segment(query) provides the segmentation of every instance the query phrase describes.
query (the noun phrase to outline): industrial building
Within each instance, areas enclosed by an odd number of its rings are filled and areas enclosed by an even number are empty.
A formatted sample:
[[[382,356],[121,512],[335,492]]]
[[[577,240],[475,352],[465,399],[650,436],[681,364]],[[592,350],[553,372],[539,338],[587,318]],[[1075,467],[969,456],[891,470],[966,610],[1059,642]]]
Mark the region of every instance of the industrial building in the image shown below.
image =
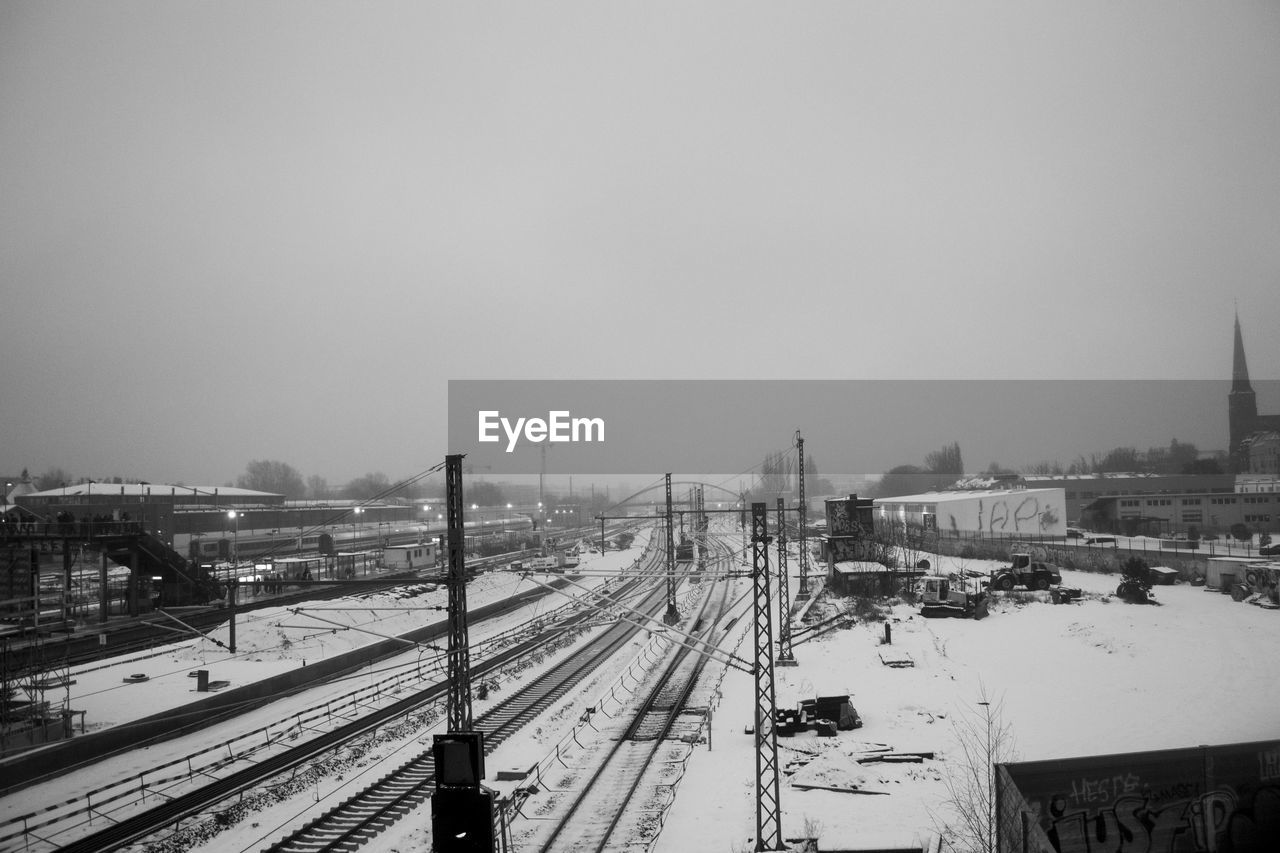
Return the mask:
[[[949,532],[959,535],[1065,537],[1067,516],[1065,491],[1061,488],[1007,488],[1001,489],[947,490],[914,495],[874,499],[874,519],[877,529],[900,527]]]

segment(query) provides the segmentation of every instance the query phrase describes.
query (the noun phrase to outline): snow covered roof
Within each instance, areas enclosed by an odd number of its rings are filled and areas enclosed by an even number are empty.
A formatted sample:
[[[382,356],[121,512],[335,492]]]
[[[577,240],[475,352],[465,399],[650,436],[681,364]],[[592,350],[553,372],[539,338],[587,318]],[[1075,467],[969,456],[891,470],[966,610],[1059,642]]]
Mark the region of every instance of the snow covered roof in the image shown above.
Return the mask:
[[[251,500],[261,498],[279,498],[278,494],[232,487],[194,487],[144,483],[129,483],[121,484],[88,482],[41,491],[27,493],[32,498],[103,496],[141,497],[170,495],[208,498],[214,495],[234,499]]]
[[[880,563],[868,561],[840,561],[833,564],[833,572],[840,575],[853,574],[876,574],[894,571]]]
[[[1020,496],[1056,492],[1062,493],[1063,489],[1053,488],[1031,488],[1027,489],[943,490],[913,495],[898,496],[885,498],[876,498],[874,502],[876,506],[910,503],[938,503],[957,500],[970,500],[975,498]]]

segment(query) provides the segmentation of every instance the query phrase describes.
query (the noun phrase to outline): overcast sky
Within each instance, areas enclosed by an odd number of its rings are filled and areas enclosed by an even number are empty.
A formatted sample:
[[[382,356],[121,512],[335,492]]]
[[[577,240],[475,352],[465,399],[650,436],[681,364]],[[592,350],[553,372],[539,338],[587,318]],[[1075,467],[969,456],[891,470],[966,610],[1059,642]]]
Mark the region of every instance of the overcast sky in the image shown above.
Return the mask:
[[[1280,377],[1280,4],[1175,2],[975,3],[500,3],[6,2],[0,5],[0,442],[0,469],[216,484],[234,479],[251,459],[278,459],[337,484],[371,471],[407,477],[446,454],[446,380],[530,378],[1230,378],[1233,305],[1238,303],[1253,377]],[[1198,433],[1190,422],[1128,441],[1141,448]]]

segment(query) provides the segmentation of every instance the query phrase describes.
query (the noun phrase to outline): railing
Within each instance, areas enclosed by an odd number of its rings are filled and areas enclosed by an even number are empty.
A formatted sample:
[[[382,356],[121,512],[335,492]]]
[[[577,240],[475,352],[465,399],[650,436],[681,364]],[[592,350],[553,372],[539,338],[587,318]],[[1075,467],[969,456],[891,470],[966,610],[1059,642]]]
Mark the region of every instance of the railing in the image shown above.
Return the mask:
[[[8,521],[0,522],[0,540],[29,538],[44,539],[88,539],[145,533],[142,521],[89,520],[41,521]]]

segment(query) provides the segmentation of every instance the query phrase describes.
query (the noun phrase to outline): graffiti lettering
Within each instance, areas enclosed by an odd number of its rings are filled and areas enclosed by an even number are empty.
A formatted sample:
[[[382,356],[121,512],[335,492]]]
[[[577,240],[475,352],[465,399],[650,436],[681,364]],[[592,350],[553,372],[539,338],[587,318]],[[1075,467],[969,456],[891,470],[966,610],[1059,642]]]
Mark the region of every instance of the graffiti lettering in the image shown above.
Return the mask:
[[[1053,798],[1054,814],[1048,824],[1048,842],[1057,853],[1210,853],[1216,851],[1268,851],[1280,826],[1280,789],[1264,787],[1253,792],[1242,805],[1232,790],[1224,789],[1157,805],[1147,796],[1120,796],[1111,801],[1111,807],[1101,809],[1086,807],[1065,813],[1066,798],[1060,796]],[[1118,777],[1101,780],[1082,780],[1071,796],[1085,801],[1097,796],[1104,784],[1114,789]]]
[[[1140,781],[1139,777],[1131,772],[1127,774],[1101,778],[1073,780],[1070,801],[1077,806],[1095,802],[1107,802],[1123,795],[1137,792]]]
[[[1261,780],[1265,781],[1269,781],[1273,779],[1280,778],[1280,749],[1274,749],[1263,751],[1258,753],[1259,770]]]
[[[1040,532],[1057,522],[1057,516],[1052,507],[1042,507],[1038,498],[1034,496],[1021,498],[1015,505],[1012,499],[996,499],[986,508],[980,500],[978,508],[978,529],[984,529],[990,532]],[[983,522],[984,507],[987,511],[987,521]]]

